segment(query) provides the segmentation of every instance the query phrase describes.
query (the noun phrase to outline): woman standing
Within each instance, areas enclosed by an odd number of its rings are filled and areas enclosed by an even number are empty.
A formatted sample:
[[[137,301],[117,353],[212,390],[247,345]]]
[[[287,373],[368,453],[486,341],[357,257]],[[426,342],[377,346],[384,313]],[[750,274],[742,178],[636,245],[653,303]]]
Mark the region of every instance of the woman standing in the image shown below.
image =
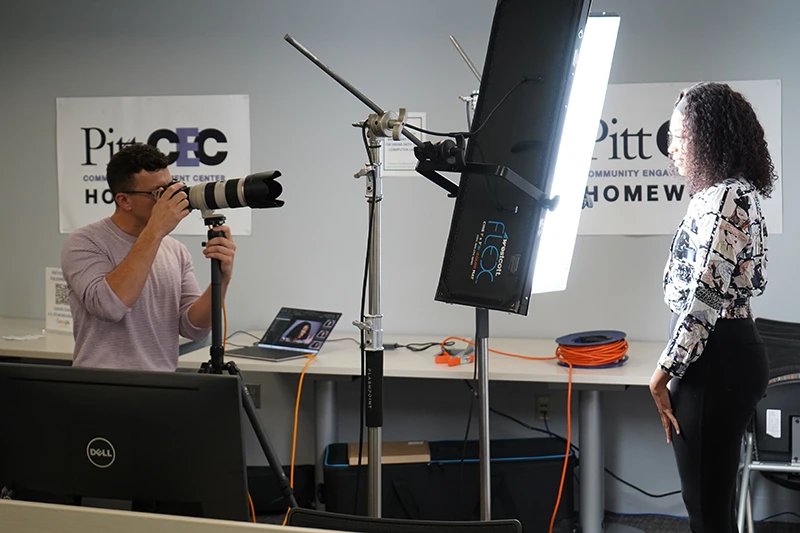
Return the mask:
[[[669,442],[672,442],[692,533],[735,533],[735,490],[741,440],[754,409],[765,392],[768,379],[768,363],[765,349],[753,320],[749,299],[763,293],[767,282],[767,229],[758,197],[769,197],[776,177],[763,130],[750,103],[739,93],[721,83],[701,83],[681,92],[670,120],[669,154],[679,174],[684,176],[691,196],[687,211],[673,238],[663,280],[665,300],[672,312],[670,337],[649,384]]]

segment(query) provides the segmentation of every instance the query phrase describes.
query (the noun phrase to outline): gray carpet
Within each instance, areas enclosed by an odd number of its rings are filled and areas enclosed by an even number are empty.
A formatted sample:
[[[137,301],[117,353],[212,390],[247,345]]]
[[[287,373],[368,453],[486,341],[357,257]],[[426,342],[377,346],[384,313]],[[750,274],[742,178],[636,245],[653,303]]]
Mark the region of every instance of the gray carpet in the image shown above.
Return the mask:
[[[689,533],[688,521],[675,518],[652,515],[630,516],[622,516],[611,513],[607,513],[606,518],[607,523],[613,523],[622,524],[638,528],[647,533]],[[800,522],[791,523],[774,521],[754,524],[756,533],[796,533],[800,532]]]

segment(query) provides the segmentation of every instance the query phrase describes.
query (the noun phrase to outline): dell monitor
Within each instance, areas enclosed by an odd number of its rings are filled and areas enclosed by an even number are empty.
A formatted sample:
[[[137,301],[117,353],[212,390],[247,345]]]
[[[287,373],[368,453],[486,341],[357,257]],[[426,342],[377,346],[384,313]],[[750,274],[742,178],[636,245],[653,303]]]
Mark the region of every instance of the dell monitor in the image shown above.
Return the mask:
[[[133,509],[208,518],[244,521],[250,520],[244,446],[242,437],[241,390],[237,376],[96,369],[3,363],[0,367],[0,488],[15,499],[55,503],[80,503],[92,498],[132,504]]]

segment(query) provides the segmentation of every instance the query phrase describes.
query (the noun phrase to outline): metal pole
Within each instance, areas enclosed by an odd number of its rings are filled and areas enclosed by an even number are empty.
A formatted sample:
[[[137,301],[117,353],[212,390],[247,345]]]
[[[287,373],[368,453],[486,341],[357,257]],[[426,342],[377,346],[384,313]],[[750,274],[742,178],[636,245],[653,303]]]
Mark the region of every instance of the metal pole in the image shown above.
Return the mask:
[[[583,533],[602,533],[604,517],[604,502],[602,496],[604,492],[604,474],[603,441],[601,421],[601,393],[597,390],[586,390],[579,393],[580,412],[579,425],[579,437],[581,453],[580,478],[580,520]]]
[[[464,60],[479,82],[481,82],[481,76],[473,63],[464,51],[458,42],[453,35],[450,35],[450,39],[456,48],[458,52]]]
[[[743,464],[740,475],[739,500],[737,514],[737,524],[739,532],[744,533],[746,506],[749,496],[749,492],[751,473],[751,467],[754,445],[754,438],[752,433],[748,431],[746,435],[745,455]]]
[[[475,352],[478,378],[479,402],[479,454],[480,476],[480,520],[487,521],[491,519],[491,482],[489,404],[488,344],[489,328],[488,310],[484,308],[476,308],[476,348]]]
[[[381,171],[381,140],[370,131],[369,136],[369,147],[372,163],[372,172],[367,173],[367,188],[366,195],[372,218],[371,235],[368,288],[368,313],[366,319],[365,351],[366,355],[366,409],[365,418],[368,431],[368,514],[372,517],[381,517],[382,507],[382,479],[381,475],[382,463],[383,387],[384,354],[381,303],[381,201],[383,197]]]
[[[332,380],[320,379],[314,381],[315,389],[315,445],[316,449],[315,474],[315,496],[318,509],[324,509],[324,504],[320,499],[320,490],[324,481],[324,457],[327,446],[338,441],[337,432],[336,383]]]

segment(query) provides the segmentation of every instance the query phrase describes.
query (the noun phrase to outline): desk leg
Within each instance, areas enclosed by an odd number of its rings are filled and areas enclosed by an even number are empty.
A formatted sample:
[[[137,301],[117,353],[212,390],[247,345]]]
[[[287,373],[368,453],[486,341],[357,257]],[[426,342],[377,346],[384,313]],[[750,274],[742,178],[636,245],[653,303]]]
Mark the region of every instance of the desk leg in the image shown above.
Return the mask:
[[[604,469],[602,423],[602,405],[600,392],[595,390],[586,390],[579,393],[580,414],[579,421],[580,465],[580,520],[583,533],[599,533],[603,532],[604,508]]]
[[[604,453],[604,443],[602,421],[602,401],[601,392],[597,390],[586,390],[579,393],[580,414],[579,423],[580,458],[580,522],[583,533],[600,533],[604,530],[608,533],[627,533],[642,532],[636,528],[617,524],[610,524],[604,529],[603,525],[605,512],[604,485],[605,478]]]
[[[315,490],[317,509],[324,510],[324,505],[320,500],[321,491],[324,480],[324,462],[325,452],[327,445],[338,442],[336,399],[336,384],[334,380],[314,379],[315,388]]]

